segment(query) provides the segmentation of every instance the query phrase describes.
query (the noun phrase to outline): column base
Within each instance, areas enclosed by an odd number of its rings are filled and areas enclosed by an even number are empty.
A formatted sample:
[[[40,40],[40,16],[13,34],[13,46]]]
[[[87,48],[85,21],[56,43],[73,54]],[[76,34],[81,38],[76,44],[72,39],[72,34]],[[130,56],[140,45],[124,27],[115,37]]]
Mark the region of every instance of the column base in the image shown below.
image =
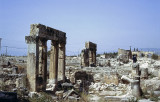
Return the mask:
[[[55,79],[49,79],[49,84],[56,84],[57,82],[57,80]]]

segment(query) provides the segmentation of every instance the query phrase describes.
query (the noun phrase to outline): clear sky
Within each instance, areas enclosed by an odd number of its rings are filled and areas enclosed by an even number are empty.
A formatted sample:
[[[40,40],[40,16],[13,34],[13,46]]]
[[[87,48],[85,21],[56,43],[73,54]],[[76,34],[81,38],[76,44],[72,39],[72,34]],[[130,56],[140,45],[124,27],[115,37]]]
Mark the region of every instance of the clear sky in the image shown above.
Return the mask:
[[[62,31],[66,32],[67,36],[67,43],[66,48],[67,54],[78,54],[85,46],[85,41],[90,41],[96,43],[98,48],[98,53],[108,52],[115,51],[119,48],[129,49],[129,46],[141,48],[160,48],[160,0],[0,0],[0,38],[2,38],[2,46],[7,46],[11,47],[13,48],[8,48],[8,53],[12,54],[21,55],[25,55],[28,49],[14,49],[13,47],[20,48],[27,48],[27,44],[25,42],[25,36],[29,35],[30,29],[30,24],[39,23],[43,24]],[[5,51],[3,47],[1,51]]]

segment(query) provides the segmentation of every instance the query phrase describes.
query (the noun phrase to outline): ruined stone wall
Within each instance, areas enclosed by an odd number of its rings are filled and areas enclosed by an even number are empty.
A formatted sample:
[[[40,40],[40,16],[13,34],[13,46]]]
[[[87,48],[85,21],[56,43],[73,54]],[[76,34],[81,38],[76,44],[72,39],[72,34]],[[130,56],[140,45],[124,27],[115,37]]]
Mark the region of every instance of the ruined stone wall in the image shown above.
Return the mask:
[[[125,63],[128,63],[129,59],[132,59],[132,52],[130,50],[118,49],[118,60]]]
[[[132,51],[132,55],[133,54],[137,55],[137,57],[144,57],[149,58],[155,53],[151,52],[139,51]]]
[[[118,55],[128,55],[129,54],[129,50],[119,49],[118,50]]]

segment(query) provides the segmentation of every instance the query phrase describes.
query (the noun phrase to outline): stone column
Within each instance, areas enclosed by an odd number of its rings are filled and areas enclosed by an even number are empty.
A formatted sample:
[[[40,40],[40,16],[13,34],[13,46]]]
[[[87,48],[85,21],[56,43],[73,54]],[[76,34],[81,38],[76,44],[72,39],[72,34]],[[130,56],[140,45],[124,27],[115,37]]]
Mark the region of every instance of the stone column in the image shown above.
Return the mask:
[[[49,83],[52,84],[56,84],[57,82],[57,78],[58,64],[58,43],[56,41],[52,41],[51,44],[50,60],[49,76],[49,81],[50,79]]]
[[[144,79],[148,79],[148,68],[141,68],[141,78]]]
[[[139,76],[140,76],[139,65],[138,63],[133,63],[132,66],[132,77]]]
[[[89,63],[88,58],[89,60],[88,55],[89,57],[88,53],[88,49],[83,49],[81,53],[81,66],[86,67],[90,66],[89,65]]]
[[[93,53],[93,60],[95,67],[96,65],[96,50],[94,50]]]
[[[81,55],[81,66],[85,67],[85,55],[84,50],[82,50]]]
[[[64,83],[65,79],[65,43],[59,43],[59,50],[58,63],[58,81],[64,80],[63,81]]]
[[[93,65],[93,53],[90,49],[89,51],[89,67],[92,63]]]
[[[47,74],[47,40],[43,39],[39,39],[39,58],[38,62],[39,60],[38,66],[39,64],[38,69],[39,67],[38,74],[38,80],[37,80],[40,86],[39,88],[41,88],[39,89],[45,91],[46,90],[46,86]]]
[[[142,94],[140,86],[140,81],[139,80],[135,80],[131,83],[132,95],[136,97],[140,97]]]
[[[37,91],[37,81],[36,83],[37,78],[36,78],[38,73],[36,65],[36,58],[37,44],[36,38],[31,36],[26,36],[25,38],[26,42],[28,45],[28,49],[27,64],[27,73],[28,87],[30,91],[35,92]]]

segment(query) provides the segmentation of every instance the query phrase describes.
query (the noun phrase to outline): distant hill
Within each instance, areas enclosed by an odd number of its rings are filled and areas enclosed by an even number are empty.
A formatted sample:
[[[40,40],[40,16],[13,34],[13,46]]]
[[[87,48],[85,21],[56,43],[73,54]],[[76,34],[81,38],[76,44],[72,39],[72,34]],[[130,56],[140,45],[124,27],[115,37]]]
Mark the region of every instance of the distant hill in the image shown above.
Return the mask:
[[[154,52],[156,54],[160,55],[160,48],[139,48],[140,51],[145,51]]]

